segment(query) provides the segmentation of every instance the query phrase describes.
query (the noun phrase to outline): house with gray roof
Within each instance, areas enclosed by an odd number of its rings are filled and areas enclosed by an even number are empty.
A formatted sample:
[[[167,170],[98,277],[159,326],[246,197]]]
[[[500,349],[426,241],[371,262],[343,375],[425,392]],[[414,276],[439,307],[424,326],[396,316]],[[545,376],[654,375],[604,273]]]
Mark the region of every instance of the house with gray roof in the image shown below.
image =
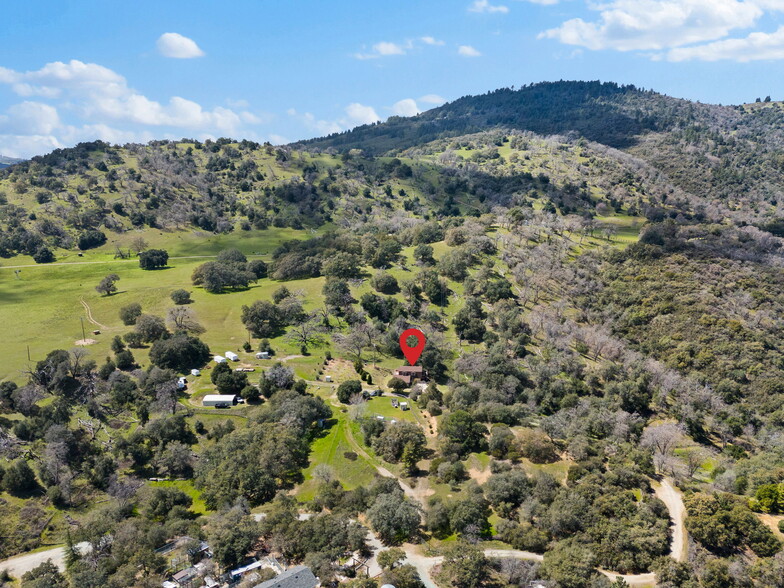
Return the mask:
[[[254,588],[315,588],[319,586],[320,581],[307,566],[295,566],[281,573],[276,577],[255,586]]]

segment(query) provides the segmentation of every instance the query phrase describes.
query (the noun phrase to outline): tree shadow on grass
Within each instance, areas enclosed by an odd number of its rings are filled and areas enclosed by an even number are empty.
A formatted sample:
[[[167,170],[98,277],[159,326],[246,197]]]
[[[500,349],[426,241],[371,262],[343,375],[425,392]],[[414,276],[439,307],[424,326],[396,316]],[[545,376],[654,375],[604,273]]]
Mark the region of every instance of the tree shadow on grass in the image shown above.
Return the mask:
[[[323,420],[323,425],[320,429],[316,430],[311,433],[310,438],[311,442],[325,437],[329,435],[332,431],[333,427],[337,425],[339,421],[335,418],[331,418]]]

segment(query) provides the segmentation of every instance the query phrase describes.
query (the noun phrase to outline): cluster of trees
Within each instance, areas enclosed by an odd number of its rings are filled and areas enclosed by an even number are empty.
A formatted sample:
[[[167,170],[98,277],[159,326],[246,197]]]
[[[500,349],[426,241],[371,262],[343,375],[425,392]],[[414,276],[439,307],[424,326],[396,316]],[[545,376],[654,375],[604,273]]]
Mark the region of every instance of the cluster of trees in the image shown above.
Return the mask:
[[[149,249],[138,253],[140,267],[145,270],[150,270],[163,268],[167,265],[169,256],[167,251],[160,249]]]
[[[228,289],[232,290],[243,289],[267,276],[267,266],[265,262],[257,259],[249,261],[245,255],[237,249],[228,249],[219,252],[215,261],[208,262],[197,267],[192,274],[192,281],[194,285],[201,286],[207,291],[213,293],[221,293]]]
[[[780,551],[782,547],[781,541],[754,514],[743,499],[727,494],[712,494],[696,493],[684,500],[687,510],[686,527],[692,537],[708,550],[718,555],[726,556],[748,548],[760,557],[769,557]]]
[[[754,493],[754,497],[750,500],[749,505],[752,510],[767,513],[784,513],[784,483],[776,484],[764,484],[758,487]]]

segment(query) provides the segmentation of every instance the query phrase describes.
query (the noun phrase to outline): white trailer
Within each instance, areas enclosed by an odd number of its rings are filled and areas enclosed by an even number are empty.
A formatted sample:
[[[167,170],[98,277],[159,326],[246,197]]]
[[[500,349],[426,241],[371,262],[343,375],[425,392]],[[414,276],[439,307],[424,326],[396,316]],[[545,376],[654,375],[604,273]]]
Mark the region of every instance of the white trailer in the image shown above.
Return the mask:
[[[232,361],[239,361],[239,356],[235,353],[230,351],[226,351],[224,355],[228,359]]]
[[[227,361],[225,357],[219,355],[215,355],[213,359],[217,364],[225,363]]]
[[[202,406],[208,407],[227,408],[236,404],[237,399],[236,395],[205,395],[202,401]]]

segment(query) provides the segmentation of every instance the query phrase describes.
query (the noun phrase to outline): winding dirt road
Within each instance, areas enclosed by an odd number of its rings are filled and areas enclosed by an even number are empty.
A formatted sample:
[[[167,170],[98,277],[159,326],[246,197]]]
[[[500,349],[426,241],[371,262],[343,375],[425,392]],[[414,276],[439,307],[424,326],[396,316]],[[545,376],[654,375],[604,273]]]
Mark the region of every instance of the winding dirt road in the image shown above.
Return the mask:
[[[673,523],[671,547],[671,557],[679,562],[685,561],[687,557],[687,548],[685,522],[686,513],[681,493],[675,487],[669,479],[663,478],[660,484],[655,484],[654,489],[655,495],[666,505]]]

